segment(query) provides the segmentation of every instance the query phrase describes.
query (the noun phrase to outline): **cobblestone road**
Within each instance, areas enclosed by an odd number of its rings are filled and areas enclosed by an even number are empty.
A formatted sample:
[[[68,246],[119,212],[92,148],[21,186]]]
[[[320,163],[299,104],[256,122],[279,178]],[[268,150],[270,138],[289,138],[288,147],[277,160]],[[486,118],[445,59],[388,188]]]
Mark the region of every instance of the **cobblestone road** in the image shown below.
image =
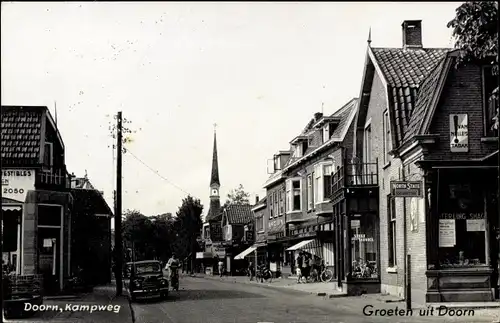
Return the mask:
[[[400,303],[375,303],[371,300],[362,297],[329,299],[293,290],[266,288],[254,285],[209,279],[184,277],[181,282],[181,290],[177,292],[172,292],[167,300],[159,301],[150,300],[134,303],[133,307],[136,323],[253,323],[262,322],[285,323],[303,323],[316,322],[320,323],[397,322],[496,322],[490,311],[482,313],[478,310],[473,317],[451,318],[447,316],[419,317],[417,310],[413,317],[397,316],[390,317],[384,316],[367,316],[363,314],[363,308],[367,305],[372,305],[374,309],[404,309],[404,305]]]

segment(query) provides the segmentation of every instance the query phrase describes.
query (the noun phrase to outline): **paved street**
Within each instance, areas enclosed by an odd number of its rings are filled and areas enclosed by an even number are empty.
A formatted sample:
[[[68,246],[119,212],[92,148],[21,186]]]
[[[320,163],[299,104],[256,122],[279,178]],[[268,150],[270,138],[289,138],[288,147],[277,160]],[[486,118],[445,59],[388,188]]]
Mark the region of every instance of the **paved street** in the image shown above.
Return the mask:
[[[168,300],[159,301],[149,300],[132,304],[136,323],[218,323],[271,322],[275,323],[324,322],[334,323],[351,322],[495,322],[494,315],[489,311],[476,311],[476,315],[458,319],[447,316],[419,317],[417,310],[411,318],[407,317],[367,316],[363,314],[363,307],[367,305],[373,305],[373,309],[386,309],[405,308],[403,303],[388,303],[376,302],[371,299],[362,297],[350,297],[330,299],[290,289],[266,287],[253,284],[243,284],[232,281],[199,278],[183,277],[180,291],[171,293]]]

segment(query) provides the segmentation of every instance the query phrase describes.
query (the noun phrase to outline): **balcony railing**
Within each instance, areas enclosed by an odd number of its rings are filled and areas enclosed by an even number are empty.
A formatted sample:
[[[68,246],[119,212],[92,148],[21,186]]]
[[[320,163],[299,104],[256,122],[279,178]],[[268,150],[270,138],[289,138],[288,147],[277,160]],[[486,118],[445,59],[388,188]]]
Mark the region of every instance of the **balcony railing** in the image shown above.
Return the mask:
[[[343,188],[350,187],[360,187],[367,186],[369,187],[378,186],[378,160],[372,163],[344,163],[344,165],[337,170],[337,172],[332,175],[331,180],[331,194],[333,194],[339,190]]]
[[[42,189],[52,189],[57,190],[66,189],[70,188],[70,179],[66,171],[65,167],[60,168],[45,168],[38,171],[36,175],[36,187]]]

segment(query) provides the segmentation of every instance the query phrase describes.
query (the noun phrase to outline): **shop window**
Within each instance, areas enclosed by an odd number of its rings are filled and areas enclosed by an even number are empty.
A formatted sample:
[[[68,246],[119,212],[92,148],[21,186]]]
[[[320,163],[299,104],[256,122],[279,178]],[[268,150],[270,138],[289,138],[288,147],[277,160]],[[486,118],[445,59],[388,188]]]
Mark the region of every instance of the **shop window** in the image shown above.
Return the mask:
[[[61,226],[61,208],[60,206],[52,205],[39,205],[38,208],[38,226],[57,226],[55,227]]]
[[[486,187],[487,183],[478,183],[479,179],[484,177],[476,173],[476,180],[471,178],[472,174],[466,178],[462,177],[460,182],[456,179],[460,177],[451,173],[439,176],[442,181],[449,181],[441,186],[440,193],[439,218],[438,231],[439,250],[438,251],[440,268],[453,268],[470,267],[486,265],[487,225],[486,216],[484,212],[484,200],[482,187]]]
[[[377,249],[378,243],[378,233],[377,218],[375,214],[368,213],[352,218],[350,224],[351,254],[352,263],[350,273],[350,277],[354,279],[373,279],[378,278],[378,253]]]
[[[397,232],[396,225],[397,227],[396,215],[395,198],[388,196],[387,200],[388,210],[387,208],[388,220],[388,266],[393,267],[397,266]]]
[[[16,252],[18,248],[18,239],[19,241],[18,232],[18,225],[20,224],[20,220],[22,215],[21,212],[16,210],[14,211],[8,210],[10,211],[2,211],[2,229],[3,251],[4,253],[11,252]]]

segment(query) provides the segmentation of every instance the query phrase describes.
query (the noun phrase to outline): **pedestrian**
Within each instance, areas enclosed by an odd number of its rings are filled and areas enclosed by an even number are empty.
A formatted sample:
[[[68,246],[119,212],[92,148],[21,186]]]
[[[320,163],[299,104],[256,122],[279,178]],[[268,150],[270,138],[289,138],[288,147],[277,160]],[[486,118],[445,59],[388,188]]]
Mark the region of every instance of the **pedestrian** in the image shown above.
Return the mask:
[[[303,261],[304,261],[303,257],[302,252],[300,252],[297,258],[296,264],[298,265],[296,267],[297,283],[301,283],[302,273]]]
[[[304,258],[304,262],[303,275],[306,281],[307,282],[310,276],[311,270],[312,261],[310,255],[308,254],[306,254]]]
[[[223,274],[224,264],[222,261],[222,259],[219,259],[218,265],[219,275],[222,279]]]
[[[253,280],[254,272],[254,266],[252,261],[249,261],[248,268],[248,272],[250,279],[251,282]]]

